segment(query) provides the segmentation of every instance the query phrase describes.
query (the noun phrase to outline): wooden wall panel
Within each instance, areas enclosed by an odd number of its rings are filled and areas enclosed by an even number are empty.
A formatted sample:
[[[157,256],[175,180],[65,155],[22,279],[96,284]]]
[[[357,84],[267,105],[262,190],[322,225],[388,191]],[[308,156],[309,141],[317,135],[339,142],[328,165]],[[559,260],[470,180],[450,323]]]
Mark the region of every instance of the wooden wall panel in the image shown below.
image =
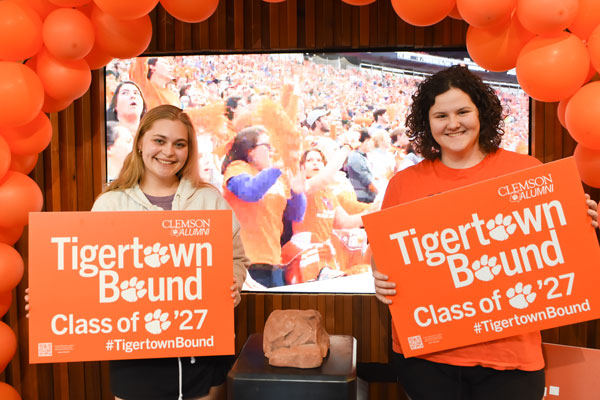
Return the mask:
[[[389,1],[378,0],[367,6],[355,7],[338,0],[289,0],[274,5],[260,0],[221,0],[215,14],[203,23],[189,24],[175,20],[159,6],[151,13],[153,36],[146,55],[180,52],[213,52],[239,50],[298,50],[382,48],[464,47],[467,26],[463,22],[448,18],[432,27],[413,27],[400,20],[394,12]],[[31,175],[42,188],[46,211],[89,210],[95,197],[102,192],[105,179],[104,104],[104,85],[102,71],[94,71],[91,89],[64,112],[49,115],[55,132],[50,146],[41,154],[37,165]],[[390,336],[391,322],[387,308],[370,295],[312,295],[244,294],[235,314],[236,336],[236,351],[240,350],[249,334],[263,331],[265,321],[271,310],[295,308],[320,310],[329,333],[351,335],[358,339],[358,361],[368,363],[386,363],[391,349]],[[28,360],[28,326],[23,307],[23,296],[27,281],[26,277],[14,292],[14,302],[8,314],[3,318],[17,333],[20,344],[17,354],[0,379],[16,387],[25,399],[111,399],[107,362],[37,365],[29,365]],[[532,107],[533,155],[545,162],[571,155],[576,144],[559,124],[556,115],[557,104],[546,104],[534,101]],[[600,348],[600,322],[592,321],[542,332],[545,341]],[[370,390],[372,398],[398,398],[397,385],[372,385]],[[17,246],[27,264],[27,234],[27,229]],[[600,191],[587,189],[596,200],[600,197]]]

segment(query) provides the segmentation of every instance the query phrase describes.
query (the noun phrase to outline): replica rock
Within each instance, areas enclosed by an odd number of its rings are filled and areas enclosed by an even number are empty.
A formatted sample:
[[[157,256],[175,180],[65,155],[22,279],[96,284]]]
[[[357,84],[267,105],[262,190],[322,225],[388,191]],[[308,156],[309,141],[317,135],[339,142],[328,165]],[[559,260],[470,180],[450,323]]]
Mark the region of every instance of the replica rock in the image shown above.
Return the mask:
[[[322,363],[323,358],[327,355],[330,343],[330,339],[322,324],[321,314],[315,310],[275,310],[270,315],[266,322],[263,335],[263,348],[265,355],[269,360],[269,364],[273,366],[284,367],[311,368],[319,367]]]

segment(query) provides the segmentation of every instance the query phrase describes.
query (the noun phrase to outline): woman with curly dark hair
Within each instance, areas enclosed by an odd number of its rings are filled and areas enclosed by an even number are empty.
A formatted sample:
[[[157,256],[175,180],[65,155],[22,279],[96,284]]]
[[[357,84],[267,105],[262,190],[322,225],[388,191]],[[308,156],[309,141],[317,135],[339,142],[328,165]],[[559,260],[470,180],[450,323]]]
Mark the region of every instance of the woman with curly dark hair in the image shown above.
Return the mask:
[[[502,107],[493,90],[465,67],[453,66],[429,77],[420,84],[415,94],[407,121],[408,135],[415,148],[426,160],[399,172],[390,180],[381,208],[387,208],[540,164],[534,157],[514,153],[499,148],[502,136]],[[395,328],[393,332],[393,360],[400,381],[411,400],[452,399],[497,399],[540,400],[544,394],[544,362],[539,331],[412,358],[404,358]],[[373,265],[376,297],[385,304],[392,304],[392,296],[396,294],[395,283],[389,281],[387,276],[377,271]],[[596,203],[587,198],[593,225],[597,227]]]
[[[432,135],[429,112],[434,104],[437,96],[447,92],[451,89],[459,90],[468,96],[475,107],[477,112],[480,125],[478,139],[478,144],[483,153],[494,153],[499,147],[504,133],[502,125],[502,107],[499,99],[495,94],[494,89],[482,82],[480,78],[470,72],[467,68],[460,66],[454,66],[439,72],[420,84],[417,91],[412,97],[413,104],[406,123],[408,130],[408,135],[416,152],[421,154],[425,159],[432,160],[441,157],[441,146]]]

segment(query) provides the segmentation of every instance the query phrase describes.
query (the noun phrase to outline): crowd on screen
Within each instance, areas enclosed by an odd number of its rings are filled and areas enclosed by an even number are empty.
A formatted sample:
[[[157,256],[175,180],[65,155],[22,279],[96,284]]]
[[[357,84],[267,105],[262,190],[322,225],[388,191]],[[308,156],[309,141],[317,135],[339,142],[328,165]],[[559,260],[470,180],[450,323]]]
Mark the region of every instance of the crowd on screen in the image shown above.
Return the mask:
[[[328,176],[328,185],[306,193],[308,213],[322,214],[324,210],[311,208],[311,202],[320,202],[331,209],[330,234],[306,236],[307,224],[284,220],[279,249],[274,262],[284,266],[281,284],[292,284],[359,273],[369,272],[370,253],[364,231],[352,217],[379,209],[388,180],[396,172],[420,161],[421,157],[413,151],[405,132],[405,120],[412,96],[423,76],[418,74],[389,72],[373,69],[352,67],[340,68],[340,59],[330,60],[298,54],[257,54],[251,55],[180,56],[111,61],[106,70],[107,139],[107,179],[115,179],[128,152],[140,119],[146,111],[160,104],[168,103],[183,108],[190,116],[198,134],[200,176],[228,195],[228,162],[224,163],[239,133],[251,127],[260,127],[257,136],[264,132],[263,144],[272,149],[272,168],[282,169],[281,179],[289,191],[293,176],[302,175],[306,181],[304,187],[316,187],[314,176]],[[494,86],[506,112],[502,147],[521,153],[528,152],[529,100],[523,92],[511,87]]]

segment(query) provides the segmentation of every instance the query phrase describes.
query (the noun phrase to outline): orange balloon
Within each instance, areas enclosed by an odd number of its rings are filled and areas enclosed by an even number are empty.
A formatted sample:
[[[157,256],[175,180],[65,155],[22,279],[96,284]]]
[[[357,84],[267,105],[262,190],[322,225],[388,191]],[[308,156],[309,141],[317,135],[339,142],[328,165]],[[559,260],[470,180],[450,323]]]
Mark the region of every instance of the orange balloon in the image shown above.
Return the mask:
[[[0,243],[4,243],[11,246],[15,244],[21,236],[23,232],[24,226],[14,226],[12,227],[0,227]]]
[[[588,83],[597,73],[597,72],[592,63],[590,58],[590,64],[587,76],[586,75],[585,83]]]
[[[11,386],[3,382],[0,382],[0,397],[4,400],[21,400],[21,398],[17,391]]]
[[[588,40],[587,45],[588,50],[590,57],[591,62],[594,67],[596,71],[600,71],[600,24],[592,32]]]
[[[190,2],[186,0],[160,0],[161,4],[166,11],[175,18],[184,22],[193,23],[201,22],[209,18],[216,10],[219,4],[219,0],[207,0],[200,2]]]
[[[34,73],[36,73],[37,67],[37,56],[36,56],[27,60],[24,64],[25,65],[31,69]]]
[[[41,51],[36,58],[36,69],[47,95],[58,100],[75,99],[80,97],[87,92],[91,83],[91,72],[87,63],[83,60],[62,61],[51,55],[46,49]]]
[[[96,41],[97,45],[106,53],[111,55],[116,58],[126,59],[135,57],[145,51],[149,44],[152,36],[152,24],[149,16],[147,15],[137,19],[129,20],[119,20],[101,10],[95,6],[91,14],[91,19],[95,29]],[[199,5],[204,3],[189,2],[189,3],[201,8]]]
[[[99,69],[107,65],[111,61],[113,60],[113,56],[108,53],[96,43],[90,52],[84,59],[88,64],[91,70]]]
[[[81,59],[87,55],[92,49],[94,42],[94,29],[92,24],[88,17],[83,13],[75,9],[67,8],[60,8],[50,13],[45,20],[43,24],[42,35],[45,47],[53,56],[61,60],[76,60]]]
[[[91,19],[91,13],[94,8],[96,8],[96,6],[94,2],[91,2],[85,5],[75,8],[85,14],[87,17]]]
[[[52,3],[60,7],[78,7],[89,3],[93,1],[91,0],[48,0]]]
[[[0,317],[1,317],[6,314],[7,311],[9,310],[12,303],[12,295],[11,291],[7,291],[7,292],[0,293]]]
[[[10,148],[6,140],[0,135],[0,180],[6,174],[9,169],[11,162],[11,153]]]
[[[448,14],[448,16],[454,19],[461,20],[463,20],[462,16],[461,16],[459,11],[456,5],[451,12]]]
[[[596,81],[587,84],[574,94],[566,106],[565,117],[567,127],[569,132],[573,139],[583,146],[593,150],[600,150],[600,132],[597,127],[600,126],[600,81]]]
[[[99,69],[107,65],[114,58],[110,54],[106,53],[103,49],[95,45],[90,52],[84,59],[88,64],[91,70]]]
[[[25,124],[35,118],[41,109],[43,102],[44,90],[41,81],[34,71],[22,64],[15,62],[0,61],[0,127],[5,126],[17,126]]]
[[[23,60],[33,56],[42,48],[42,21],[36,12],[30,7],[24,4],[18,4],[11,1],[0,1],[0,60],[15,61]]]
[[[600,23],[600,3],[596,0],[579,0],[579,8],[576,16],[573,22],[567,27],[571,32],[575,34],[583,40],[587,40],[590,36],[592,32]]]
[[[566,29],[575,19],[577,15],[579,4],[579,0],[519,0],[517,4],[516,15],[524,27],[528,30],[538,35],[547,36],[552,36]]]
[[[31,122],[22,126],[14,128],[8,128],[0,129],[0,133],[6,140],[12,152],[21,155],[27,155],[40,153],[47,147],[51,140],[52,134],[52,126],[48,118],[45,113],[40,112],[36,118]]]
[[[17,345],[16,337],[13,331],[7,324],[0,322],[0,373],[3,372],[8,364],[14,356],[16,351]],[[12,398],[10,397],[5,397],[3,393],[9,393],[12,388],[8,385],[3,383],[3,385],[0,385],[0,397],[4,400]]]
[[[564,128],[568,128],[567,127],[565,119],[565,115],[566,107],[571,97],[567,97],[569,98],[562,99],[559,103],[557,109],[557,116],[559,120],[559,121]]]
[[[3,382],[0,382],[0,397],[4,400],[22,400],[21,397],[15,389],[11,386]]]
[[[595,150],[586,148],[579,143],[574,150],[574,157],[581,179],[586,185],[597,188],[600,188],[600,150]]]
[[[524,29],[517,18],[513,17],[507,25],[484,29],[469,26],[466,38],[466,44],[468,52],[472,60],[476,62],[479,66],[491,71],[506,71],[515,67],[518,56],[521,50],[529,40],[536,36]]]
[[[4,400],[22,400],[21,397],[15,389],[11,386],[3,382],[0,382],[0,397]]]
[[[362,6],[370,4],[374,2],[376,0],[341,0],[344,2],[348,4],[358,6]],[[270,0],[266,0],[264,1],[268,1]]]
[[[2,280],[0,280],[0,293],[3,292],[10,291],[16,287],[22,278],[24,270],[24,265],[23,260],[19,252],[9,245],[4,243],[0,243],[0,276],[2,276]]]
[[[23,226],[28,224],[28,218],[29,212],[37,212],[41,211],[43,204],[43,197],[40,189],[34,181],[26,175],[10,170],[0,182],[0,203],[3,207],[0,207],[0,227]]]
[[[262,0],[269,3],[279,3],[284,1],[286,0]]]
[[[47,0],[10,0],[16,3],[23,5],[24,4],[29,6],[34,9],[34,10],[38,15],[41,19],[42,22],[49,13],[57,8],[57,6],[51,3]]]
[[[461,16],[470,26],[480,28],[487,28],[508,22],[516,6],[517,0],[457,0],[456,6]]]
[[[38,154],[20,155],[16,154],[12,154],[11,161],[9,168],[10,170],[22,173],[28,175],[33,169],[37,163],[38,158]]]
[[[144,16],[150,13],[158,3],[158,0],[138,0],[134,1],[112,0],[94,0],[95,5],[106,13],[111,15],[116,18],[123,20],[136,19]]]
[[[450,13],[456,4],[456,0],[431,0],[427,1],[417,0],[391,0],[393,8],[398,16],[407,23],[417,26],[426,26],[433,25],[442,20]]]
[[[584,83],[589,71],[589,58],[586,47],[577,36],[564,32],[554,37],[536,37],[528,42],[521,51],[518,57],[516,65],[517,80],[525,92],[535,99],[547,102],[558,101],[575,93]]]
[[[58,100],[46,95],[44,99],[44,103],[41,110],[45,113],[52,113],[61,111],[67,108],[72,104],[73,100],[71,99],[62,100]]]

